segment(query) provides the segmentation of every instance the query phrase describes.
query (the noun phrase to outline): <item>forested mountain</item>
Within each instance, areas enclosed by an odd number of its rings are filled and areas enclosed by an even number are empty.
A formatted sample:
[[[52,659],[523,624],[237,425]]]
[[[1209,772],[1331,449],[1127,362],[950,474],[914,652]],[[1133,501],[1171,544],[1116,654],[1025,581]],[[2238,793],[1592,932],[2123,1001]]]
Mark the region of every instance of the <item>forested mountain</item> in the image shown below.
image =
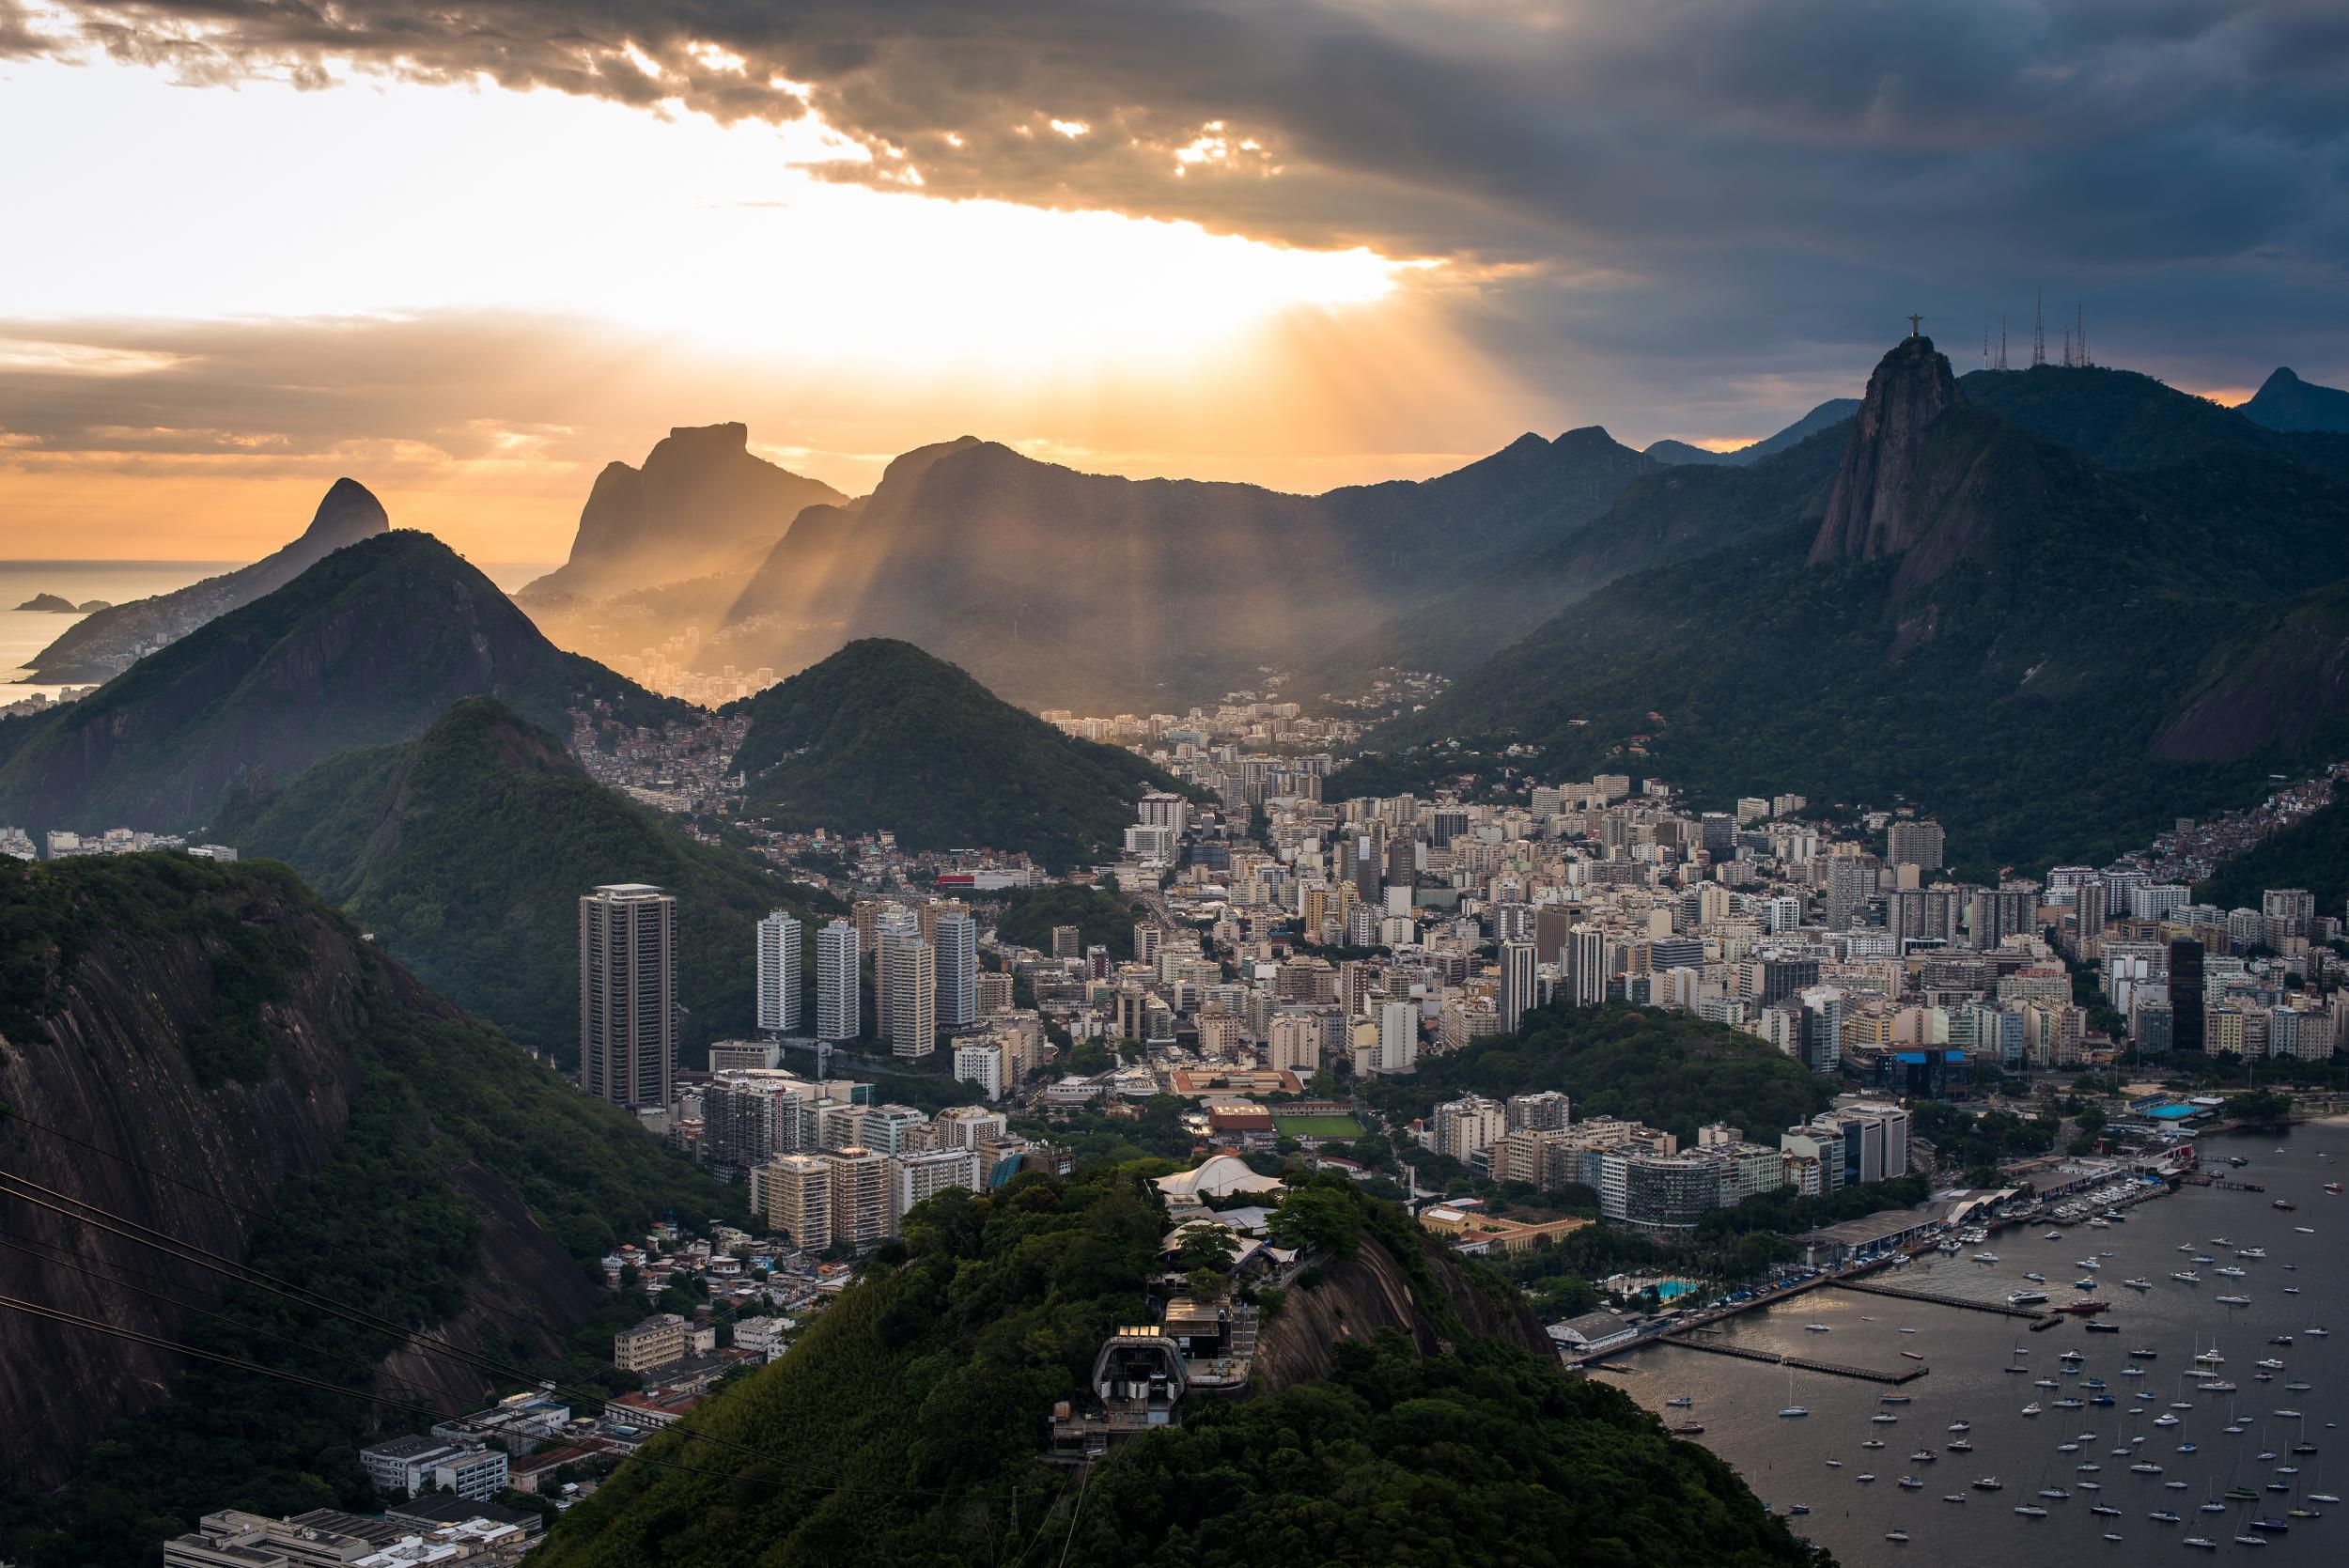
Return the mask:
[[[303,534],[263,560],[176,591],[103,609],[81,619],[29,661],[30,679],[47,683],[79,683],[106,680],[127,669],[136,659],[185,635],[209,621],[282,587],[330,552],[389,530],[388,518],[377,498],[357,481],[341,477],[330,488]]]
[[[1725,550],[1626,580],[1495,657],[1437,703],[1373,737],[1382,754],[1330,780],[1331,795],[1378,791],[1443,773],[1445,758],[1421,749],[1453,737],[1536,743],[1545,774],[1572,777],[1604,766],[1670,778],[1709,800],[1790,789],[1829,801],[1914,800],[1942,816],[1961,863],[1977,868],[2102,856],[2145,839],[2170,816],[2240,798],[2268,769],[2349,741],[2349,697],[2321,684],[2274,682],[2257,673],[2349,664],[2349,621],[2331,613],[2336,591],[2306,589],[2349,575],[2349,496],[2330,466],[2323,437],[2273,437],[2224,411],[2122,372],[2040,370],[1955,380],[1925,339],[1912,339],[1888,353],[1843,445],[1833,485],[1767,519],[1732,495],[1720,509],[1759,527]],[[2198,431],[2197,463],[2168,463],[2161,454]],[[2197,468],[2223,470],[2233,488],[2221,504]],[[2059,444],[1992,411],[1995,405],[2075,444]],[[2127,472],[2092,460],[2079,448],[2133,464]]]
[[[188,830],[209,821],[230,783],[255,775],[282,782],[324,756],[416,736],[462,696],[492,695],[536,722],[568,729],[567,709],[577,701],[599,700],[645,723],[682,711],[682,705],[653,696],[593,661],[557,649],[478,571],[429,535],[395,530],[332,552],[290,582],[148,657],[89,696],[35,718],[0,721],[0,818],[38,828]]]
[[[1182,789],[1176,781],[1124,749],[1076,739],[995,696],[965,672],[904,642],[867,638],[726,710],[750,720],[735,764],[746,780],[749,812],[788,829],[889,830],[907,849],[985,847],[1023,850],[1057,871],[1087,860],[1117,857],[1140,796],[1153,789]]]
[[[1626,575],[1698,558],[1736,540],[1818,512],[1842,447],[1841,437],[1826,433],[1749,467],[1689,464],[1651,471],[1629,485],[1607,510],[1581,526],[1527,549],[1494,572],[1346,642],[1315,670],[1323,684],[1338,690],[1360,684],[1366,672],[1387,665],[1448,673],[1464,673],[1560,613],[1563,607],[1601,593]]]
[[[526,586],[523,596],[573,596],[599,598],[659,583],[693,579],[736,564],[749,550],[771,547],[805,506],[846,499],[832,487],[768,462],[749,453],[747,426],[731,423],[674,429],[649,453],[641,469],[615,460],[600,471],[582,512],[569,557],[564,566]]]
[[[213,830],[247,856],[286,861],[432,987],[530,1047],[568,1063],[575,1060],[578,1031],[578,898],[599,884],[650,882],[677,895],[678,999],[689,1010],[682,1043],[691,1059],[711,1039],[747,1036],[754,1029],[754,924],[772,908],[790,908],[805,918],[828,899],[769,872],[745,853],[701,844],[661,816],[592,780],[553,736],[489,697],[459,701],[413,741],[345,753],[318,763],[278,790],[234,791]]]
[[[607,1301],[588,1267],[615,1243],[667,1213],[721,1213],[722,1191],[619,1110],[583,1096],[518,1047],[432,994],[281,866],[210,864],[177,853],[0,864],[0,1161],[11,1175],[195,1245],[347,1307],[552,1374],[571,1338],[642,1313],[643,1302]],[[159,1542],[226,1504],[281,1514],[373,1502],[354,1451],[384,1431],[418,1429],[342,1389],[455,1412],[511,1388],[459,1355],[424,1354],[307,1302],[167,1260],[122,1236],[20,1200],[10,1204],[9,1296],[320,1382],[316,1389],[10,1312],[0,1321],[0,1557],[36,1568],[151,1563]],[[610,1372],[569,1362],[567,1379]]]
[[[1720,1462],[1698,1445],[1675,1441],[1617,1389],[1566,1376],[1505,1284],[1466,1278],[1405,1216],[1330,1175],[1299,1197],[1293,1238],[1323,1264],[1285,1295],[1258,1343],[1259,1384],[1245,1400],[1192,1393],[1179,1426],[1144,1436],[1077,1474],[1038,1458],[1053,1402],[1083,1399],[1097,1348],[1119,1326],[1152,1319],[1147,1296],[1167,1216],[1137,1168],[1092,1167],[1065,1181],[1032,1172],[986,1196],[954,1190],[927,1203],[793,1350],[645,1451],[674,1468],[630,1465],[557,1523],[543,1552],[549,1568],[694,1562],[700,1568],[770,1568],[883,1560],[917,1568],[1023,1559],[1040,1540],[1062,1563],[1283,1565],[1310,1561],[1585,1562],[1711,1565],[1809,1562],[1810,1555]]]

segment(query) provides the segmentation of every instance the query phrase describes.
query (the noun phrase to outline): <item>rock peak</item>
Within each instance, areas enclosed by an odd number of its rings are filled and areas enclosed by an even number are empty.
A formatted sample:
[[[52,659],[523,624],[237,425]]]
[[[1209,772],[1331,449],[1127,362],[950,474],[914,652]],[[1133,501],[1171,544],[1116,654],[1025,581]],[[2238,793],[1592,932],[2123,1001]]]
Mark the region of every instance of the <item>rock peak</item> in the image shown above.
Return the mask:
[[[334,548],[388,531],[388,515],[378,498],[363,484],[348,476],[338,478],[325,494],[302,537],[305,541],[334,541]]]
[[[1928,337],[1918,335],[1904,339],[1882,358],[1870,378],[1822,523],[1809,556],[1812,563],[1844,557],[1873,559],[1903,552],[1914,542],[1925,520],[1918,512],[1910,489],[1921,465],[1928,428],[1948,409],[1964,401],[1949,365]]]

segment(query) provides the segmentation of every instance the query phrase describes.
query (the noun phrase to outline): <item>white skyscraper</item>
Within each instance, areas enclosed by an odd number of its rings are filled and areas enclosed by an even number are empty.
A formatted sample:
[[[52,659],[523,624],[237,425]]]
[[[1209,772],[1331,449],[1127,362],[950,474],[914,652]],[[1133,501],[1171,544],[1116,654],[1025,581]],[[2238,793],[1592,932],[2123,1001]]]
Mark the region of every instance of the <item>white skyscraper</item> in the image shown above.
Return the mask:
[[[817,1036],[826,1040],[853,1040],[861,1031],[861,1011],[859,969],[860,944],[856,927],[847,920],[834,919],[817,933]]]
[[[952,1032],[972,1026],[977,1017],[976,984],[977,978],[976,923],[968,913],[949,913],[939,916],[933,923],[936,985],[936,1022],[939,1027]]]
[[[757,924],[756,934],[756,1027],[769,1033],[788,1033],[800,1028],[801,1013],[801,923],[783,910],[774,910]]]
[[[1415,1069],[1421,1012],[1418,1004],[1408,1001],[1390,1001],[1381,1008],[1378,1062],[1378,1071],[1382,1073],[1410,1072]]]
[[[936,950],[918,936],[897,931],[883,931],[880,962],[885,972],[884,1032],[895,1056],[906,1059],[925,1058],[935,1050],[938,1023]]]

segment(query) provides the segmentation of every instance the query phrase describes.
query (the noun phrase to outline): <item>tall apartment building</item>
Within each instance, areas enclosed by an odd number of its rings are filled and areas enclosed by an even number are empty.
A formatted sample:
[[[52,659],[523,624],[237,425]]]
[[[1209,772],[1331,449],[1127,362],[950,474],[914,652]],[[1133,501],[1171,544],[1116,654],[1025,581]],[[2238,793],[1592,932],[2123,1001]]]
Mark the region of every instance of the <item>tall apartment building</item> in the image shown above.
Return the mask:
[[[1010,1011],[1013,1007],[1014,983],[1011,974],[999,972],[980,972],[973,979],[977,1016],[984,1017]]]
[[[1587,924],[1571,927],[1563,947],[1563,974],[1560,1001],[1570,1006],[1594,1006],[1603,1004],[1607,997],[1606,943],[1603,930]]]
[[[942,1148],[926,1152],[896,1156],[889,1162],[893,1227],[913,1207],[941,1192],[956,1188],[975,1191],[978,1186],[977,1155],[970,1148]]]
[[[832,1167],[823,1156],[797,1154],[779,1157],[768,1164],[765,1185],[769,1228],[785,1233],[802,1249],[821,1251],[832,1241]]]
[[[1501,1102],[1473,1094],[1436,1106],[1432,1116],[1435,1152],[1465,1163],[1473,1156],[1499,1141],[1507,1130],[1505,1109]]]
[[[1923,871],[1938,870],[1945,862],[1945,833],[1940,824],[1931,820],[1895,820],[1888,827],[1886,861],[1891,864],[1914,864]]]
[[[1535,990],[1537,978],[1536,947],[1532,940],[1510,940],[1500,945],[1501,984],[1497,999],[1501,1032],[1511,1033],[1517,1032],[1525,1014],[1532,1009],[1536,1001]]]
[[[1550,1090],[1511,1095],[1506,1103],[1506,1120],[1509,1130],[1546,1131],[1563,1130],[1571,1125],[1571,1098],[1562,1092]]]
[[[935,977],[936,1026],[951,1032],[971,1027],[981,1015],[977,983],[976,922],[966,910],[943,913],[932,923]]]
[[[1419,1005],[1407,1000],[1387,1001],[1381,1008],[1377,1069],[1384,1075],[1415,1071],[1421,1013]]]
[[[910,1060],[925,1058],[936,1050],[938,1021],[938,988],[935,948],[910,933],[884,931],[881,946],[883,1035],[890,1041],[894,1057]]]
[[[642,1373],[684,1358],[687,1349],[688,1325],[683,1317],[674,1313],[660,1313],[644,1320],[614,1335],[614,1364],[622,1371]]]
[[[817,1036],[829,1041],[854,1040],[861,1032],[860,940],[856,927],[846,920],[834,919],[817,933]]]
[[[1314,1013],[1300,1009],[1284,1009],[1272,1018],[1267,1043],[1267,1065],[1274,1070],[1295,1071],[1300,1078],[1310,1078],[1321,1065],[1322,1022]]]
[[[2203,943],[2188,937],[2171,940],[2169,957],[2169,997],[2171,1008],[2171,1049],[2203,1051],[2206,1048],[2206,1031]]]
[[[820,1156],[830,1169],[831,1241],[858,1247],[885,1239],[896,1232],[891,1194],[890,1157],[858,1144]]]
[[[801,1014],[802,929],[798,920],[779,908],[762,919],[756,926],[756,1025],[763,1032],[790,1033],[800,1027]]]
[[[638,883],[601,886],[580,900],[580,1066],[582,1087],[591,1094],[631,1109],[666,1108],[670,1100],[677,1049],[675,991],[676,902],[658,888]]]

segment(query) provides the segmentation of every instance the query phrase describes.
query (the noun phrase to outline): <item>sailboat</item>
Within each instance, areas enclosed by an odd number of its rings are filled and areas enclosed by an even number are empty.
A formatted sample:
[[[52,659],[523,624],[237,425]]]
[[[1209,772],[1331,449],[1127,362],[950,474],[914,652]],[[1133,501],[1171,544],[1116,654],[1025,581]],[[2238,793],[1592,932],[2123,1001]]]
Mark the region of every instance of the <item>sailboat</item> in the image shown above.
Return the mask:
[[[1807,1417],[1808,1409],[1793,1401],[1793,1370],[1790,1366],[1787,1370],[1788,1404],[1777,1413],[1782,1419],[1796,1419]]]

